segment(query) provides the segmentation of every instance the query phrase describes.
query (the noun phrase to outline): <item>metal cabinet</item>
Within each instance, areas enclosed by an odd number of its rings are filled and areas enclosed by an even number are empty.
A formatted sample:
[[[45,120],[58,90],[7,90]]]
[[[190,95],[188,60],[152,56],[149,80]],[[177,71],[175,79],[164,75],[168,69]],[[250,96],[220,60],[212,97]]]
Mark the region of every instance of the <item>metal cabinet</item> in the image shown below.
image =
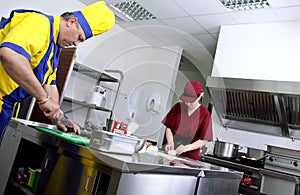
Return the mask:
[[[261,169],[262,179],[262,181],[261,192],[266,194],[275,195],[283,195],[281,194],[290,195],[300,195],[299,185],[300,177],[295,175],[288,174],[270,170],[265,169]]]
[[[47,156],[48,162],[47,168],[45,166],[44,176],[40,182],[40,186],[39,190],[37,194],[53,195],[54,194],[92,194],[98,171],[91,167],[87,166],[80,162],[74,160],[63,155],[51,154],[53,155]]]
[[[194,192],[197,181],[197,177],[185,175],[179,175],[153,174],[155,173],[150,174],[144,173],[146,174],[141,174],[123,173],[121,177],[119,182],[117,195],[129,194],[132,195],[138,195],[142,194],[144,195],[159,194],[186,195],[194,195]]]
[[[7,157],[0,161],[0,194],[26,194],[30,195],[35,194],[78,194],[82,195],[89,194],[106,194],[110,177],[110,169],[101,167],[95,167],[95,161],[89,158],[85,158],[70,151],[64,150],[61,147],[44,142],[38,139],[33,139],[32,135],[27,135],[15,129],[12,123],[11,123],[6,132],[0,148],[0,155]],[[39,174],[33,185],[29,185],[29,178],[32,177],[27,171],[22,173],[28,177],[20,180],[19,175],[20,168],[36,170],[40,170]],[[67,144],[71,147],[71,149],[76,151],[78,147],[73,147],[73,145],[67,142],[62,143]],[[55,138],[49,136],[49,141],[60,141]],[[31,128],[24,127],[25,131]]]

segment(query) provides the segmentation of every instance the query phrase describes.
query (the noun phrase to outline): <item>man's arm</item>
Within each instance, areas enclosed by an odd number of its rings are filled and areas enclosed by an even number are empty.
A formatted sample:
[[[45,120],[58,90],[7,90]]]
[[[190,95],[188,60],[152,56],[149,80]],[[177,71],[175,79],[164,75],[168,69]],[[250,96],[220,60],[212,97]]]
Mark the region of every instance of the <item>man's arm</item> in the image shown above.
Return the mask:
[[[58,104],[59,102],[59,93],[56,85],[52,85],[48,86],[45,86],[45,89],[47,93],[48,94],[53,98],[51,99],[55,100]],[[80,134],[80,130],[79,126],[72,120],[73,119],[67,118],[68,122],[72,125],[72,129],[71,130],[77,134]],[[64,124],[59,121],[61,119],[56,119],[58,120],[55,120],[56,125],[64,132],[69,131],[69,130]]]
[[[31,95],[36,98],[37,102],[44,102],[39,105],[40,108],[48,118],[53,119],[61,119],[62,115],[57,99],[52,99],[50,94],[47,93],[34,74],[29,62],[24,56],[16,52],[9,48],[5,47],[0,47],[0,59],[5,70],[10,77],[25,90]],[[49,100],[48,98],[49,94],[50,96]]]

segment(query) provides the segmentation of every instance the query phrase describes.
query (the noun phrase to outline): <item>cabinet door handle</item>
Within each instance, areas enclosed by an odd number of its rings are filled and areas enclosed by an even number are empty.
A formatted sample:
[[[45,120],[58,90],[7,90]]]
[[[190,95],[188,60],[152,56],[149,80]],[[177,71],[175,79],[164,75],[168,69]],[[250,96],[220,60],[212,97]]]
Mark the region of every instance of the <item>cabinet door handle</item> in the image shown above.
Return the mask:
[[[45,171],[47,169],[47,165],[48,165],[49,158],[46,158],[43,168]]]
[[[300,184],[297,182],[296,182],[294,191],[294,195],[299,195],[300,193]]]
[[[88,191],[89,181],[90,183],[91,176],[88,176],[87,179],[85,187],[85,189],[83,190]]]

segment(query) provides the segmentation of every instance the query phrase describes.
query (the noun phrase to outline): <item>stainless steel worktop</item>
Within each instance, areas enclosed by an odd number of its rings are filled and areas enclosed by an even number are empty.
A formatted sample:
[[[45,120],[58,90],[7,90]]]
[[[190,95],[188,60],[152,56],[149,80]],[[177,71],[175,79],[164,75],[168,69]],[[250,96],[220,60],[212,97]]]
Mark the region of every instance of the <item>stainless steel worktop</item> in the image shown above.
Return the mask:
[[[81,145],[73,143],[64,139],[25,125],[12,120],[6,130],[0,149],[0,155],[6,156],[0,163],[0,189],[5,190],[7,182],[15,176],[13,176],[20,166],[27,166],[31,165],[23,162],[28,159],[33,166],[37,164],[42,171],[40,179],[38,183],[37,193],[50,194],[59,194],[63,193],[72,194],[99,194],[102,190],[106,194],[147,194],[147,192],[155,190],[155,194],[165,194],[166,191],[174,195],[185,194],[201,194],[208,190],[214,195],[220,194],[220,193],[229,195],[237,193],[240,179],[244,173],[208,163],[169,155],[161,151],[157,152],[143,151],[138,152],[131,155],[103,152],[92,149],[87,145]],[[62,187],[70,183],[74,183],[72,187],[67,189]],[[38,154],[35,156],[36,151],[41,153],[39,160],[35,159]],[[161,187],[153,189],[153,185]],[[0,195],[4,191],[0,191]]]
[[[75,144],[68,141],[43,132],[31,127],[22,124],[15,121],[11,121],[10,126],[14,127],[15,131],[22,133],[22,138],[26,139],[32,142],[42,146],[56,148],[58,152],[63,153],[68,156],[84,158],[92,160],[96,162],[93,166],[97,167],[97,163],[104,164],[115,169],[126,172],[163,172],[167,173],[195,175],[196,177],[199,173],[199,170],[205,170],[225,172],[235,172],[227,168],[222,167],[199,161],[177,157],[172,156],[165,153],[161,151],[157,152],[152,152],[144,151],[132,154],[132,155],[117,154],[98,151],[90,148],[86,146]]]

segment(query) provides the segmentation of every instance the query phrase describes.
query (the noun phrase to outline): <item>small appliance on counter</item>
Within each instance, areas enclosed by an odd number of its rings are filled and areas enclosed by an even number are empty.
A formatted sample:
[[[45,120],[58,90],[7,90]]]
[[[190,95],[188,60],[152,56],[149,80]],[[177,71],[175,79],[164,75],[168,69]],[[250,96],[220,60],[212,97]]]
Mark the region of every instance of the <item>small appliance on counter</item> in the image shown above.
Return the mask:
[[[128,130],[128,124],[124,123],[125,122],[114,121],[113,127],[112,127],[111,131],[114,133],[126,135]]]

